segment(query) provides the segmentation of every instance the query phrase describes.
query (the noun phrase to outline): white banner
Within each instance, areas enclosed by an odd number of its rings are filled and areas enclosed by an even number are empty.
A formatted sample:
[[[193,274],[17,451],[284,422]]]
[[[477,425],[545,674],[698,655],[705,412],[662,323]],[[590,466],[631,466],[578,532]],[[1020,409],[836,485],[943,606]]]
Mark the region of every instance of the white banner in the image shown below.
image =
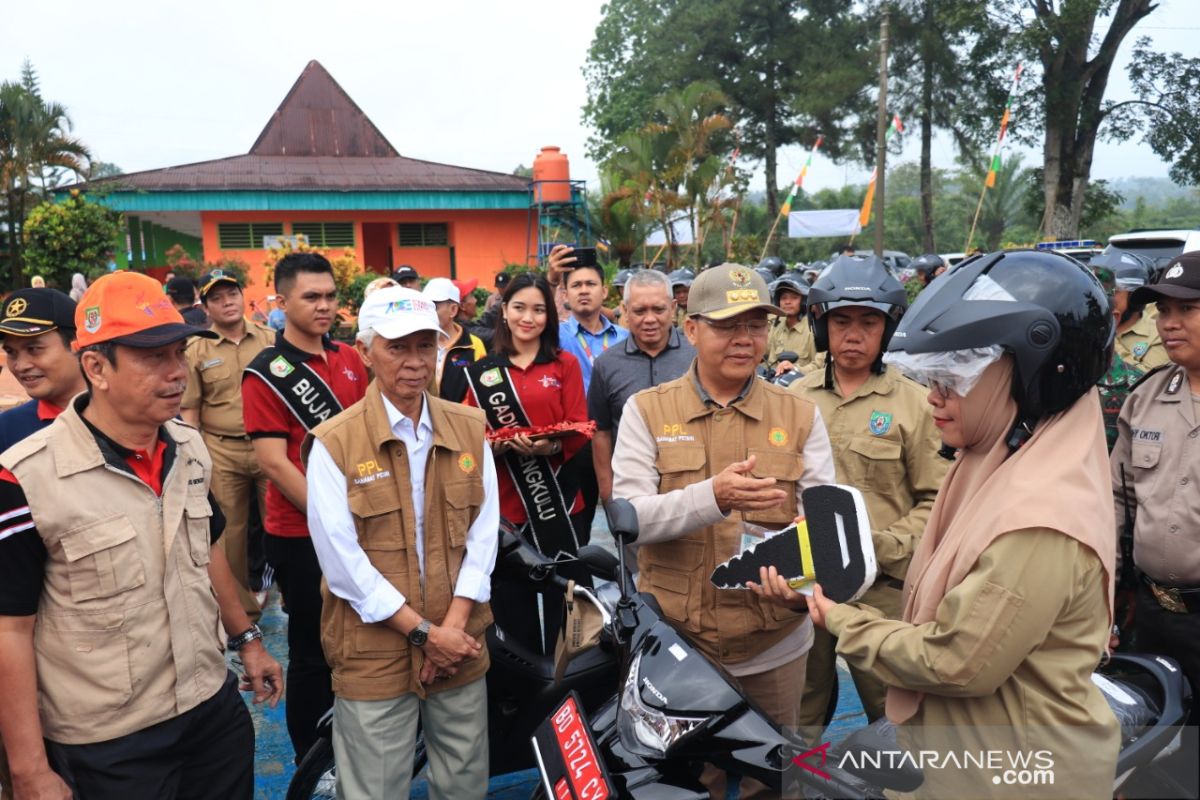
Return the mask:
[[[853,235],[861,232],[858,209],[838,209],[834,210],[815,210],[790,212],[788,218],[788,237],[795,238],[831,237]]]

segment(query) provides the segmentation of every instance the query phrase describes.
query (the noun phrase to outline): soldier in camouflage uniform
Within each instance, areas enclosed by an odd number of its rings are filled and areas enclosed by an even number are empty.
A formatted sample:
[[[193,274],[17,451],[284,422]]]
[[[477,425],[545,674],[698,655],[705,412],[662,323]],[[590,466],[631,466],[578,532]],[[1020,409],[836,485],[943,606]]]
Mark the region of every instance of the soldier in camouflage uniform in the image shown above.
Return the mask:
[[[1144,370],[1122,358],[1118,352],[1114,350],[1110,367],[1097,385],[1100,396],[1108,450],[1111,452],[1117,440],[1117,421],[1125,399],[1136,382],[1144,374]],[[1096,259],[1089,265],[1101,283],[1111,303],[1117,288],[1115,270]]]

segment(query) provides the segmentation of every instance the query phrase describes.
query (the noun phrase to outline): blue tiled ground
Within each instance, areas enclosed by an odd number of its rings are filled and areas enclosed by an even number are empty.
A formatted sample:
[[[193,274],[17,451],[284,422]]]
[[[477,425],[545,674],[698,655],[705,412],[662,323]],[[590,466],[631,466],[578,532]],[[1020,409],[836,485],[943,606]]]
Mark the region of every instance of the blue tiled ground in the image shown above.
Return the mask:
[[[287,735],[283,702],[275,709],[252,705],[251,712],[256,732],[256,800],[283,800],[294,770],[291,745]],[[836,743],[854,729],[866,724],[853,684],[843,666],[839,662],[839,707],[826,738]],[[286,616],[280,609],[277,592],[273,591],[260,623],[264,631],[267,648],[286,666]],[[524,771],[492,779],[488,797],[497,800],[523,800],[529,797],[538,780],[536,771]],[[611,547],[612,541],[600,515],[593,530],[593,542]],[[427,788],[423,781],[414,783],[412,798],[427,798]]]

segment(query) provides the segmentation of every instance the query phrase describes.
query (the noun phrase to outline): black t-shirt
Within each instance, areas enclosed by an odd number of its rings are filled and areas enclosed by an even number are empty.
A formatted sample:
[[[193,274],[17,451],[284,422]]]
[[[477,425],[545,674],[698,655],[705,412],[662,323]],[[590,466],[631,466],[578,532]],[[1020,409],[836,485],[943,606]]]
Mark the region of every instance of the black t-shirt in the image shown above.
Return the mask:
[[[41,537],[34,524],[25,494],[13,475],[6,470],[0,470],[0,616],[28,616],[36,614],[45,579],[45,563],[48,555]],[[133,451],[123,447],[84,420],[93,434],[108,465],[132,475],[134,471],[126,461],[133,456]],[[210,492],[209,500],[213,513],[210,519],[210,536],[213,543],[218,540],[225,526],[225,517]],[[175,459],[176,443],[160,428],[159,436],[165,445],[162,464],[162,476],[164,481]]]

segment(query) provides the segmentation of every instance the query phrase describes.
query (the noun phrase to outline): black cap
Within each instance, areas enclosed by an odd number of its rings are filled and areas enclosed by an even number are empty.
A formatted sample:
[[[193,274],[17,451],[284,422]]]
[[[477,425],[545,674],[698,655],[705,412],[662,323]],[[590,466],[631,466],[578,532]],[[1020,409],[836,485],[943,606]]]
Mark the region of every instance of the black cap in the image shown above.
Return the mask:
[[[512,274],[507,272],[501,272],[496,275],[494,281],[494,286],[498,289],[502,289],[508,284],[512,277]]]
[[[210,290],[220,283],[225,283],[241,287],[239,279],[232,273],[220,269],[216,269],[203,275],[200,280],[199,293],[202,301]]]
[[[393,272],[392,278],[398,282],[407,280],[420,279],[419,273],[411,265],[402,265]]]
[[[32,337],[61,328],[74,331],[76,303],[66,294],[55,289],[45,288],[24,288],[11,293],[5,301],[0,322],[0,333],[25,337]]]
[[[1200,251],[1193,251],[1176,256],[1169,263],[1158,282],[1136,289],[1130,296],[1130,302],[1138,305],[1156,301],[1164,297],[1179,299],[1200,299]]]

